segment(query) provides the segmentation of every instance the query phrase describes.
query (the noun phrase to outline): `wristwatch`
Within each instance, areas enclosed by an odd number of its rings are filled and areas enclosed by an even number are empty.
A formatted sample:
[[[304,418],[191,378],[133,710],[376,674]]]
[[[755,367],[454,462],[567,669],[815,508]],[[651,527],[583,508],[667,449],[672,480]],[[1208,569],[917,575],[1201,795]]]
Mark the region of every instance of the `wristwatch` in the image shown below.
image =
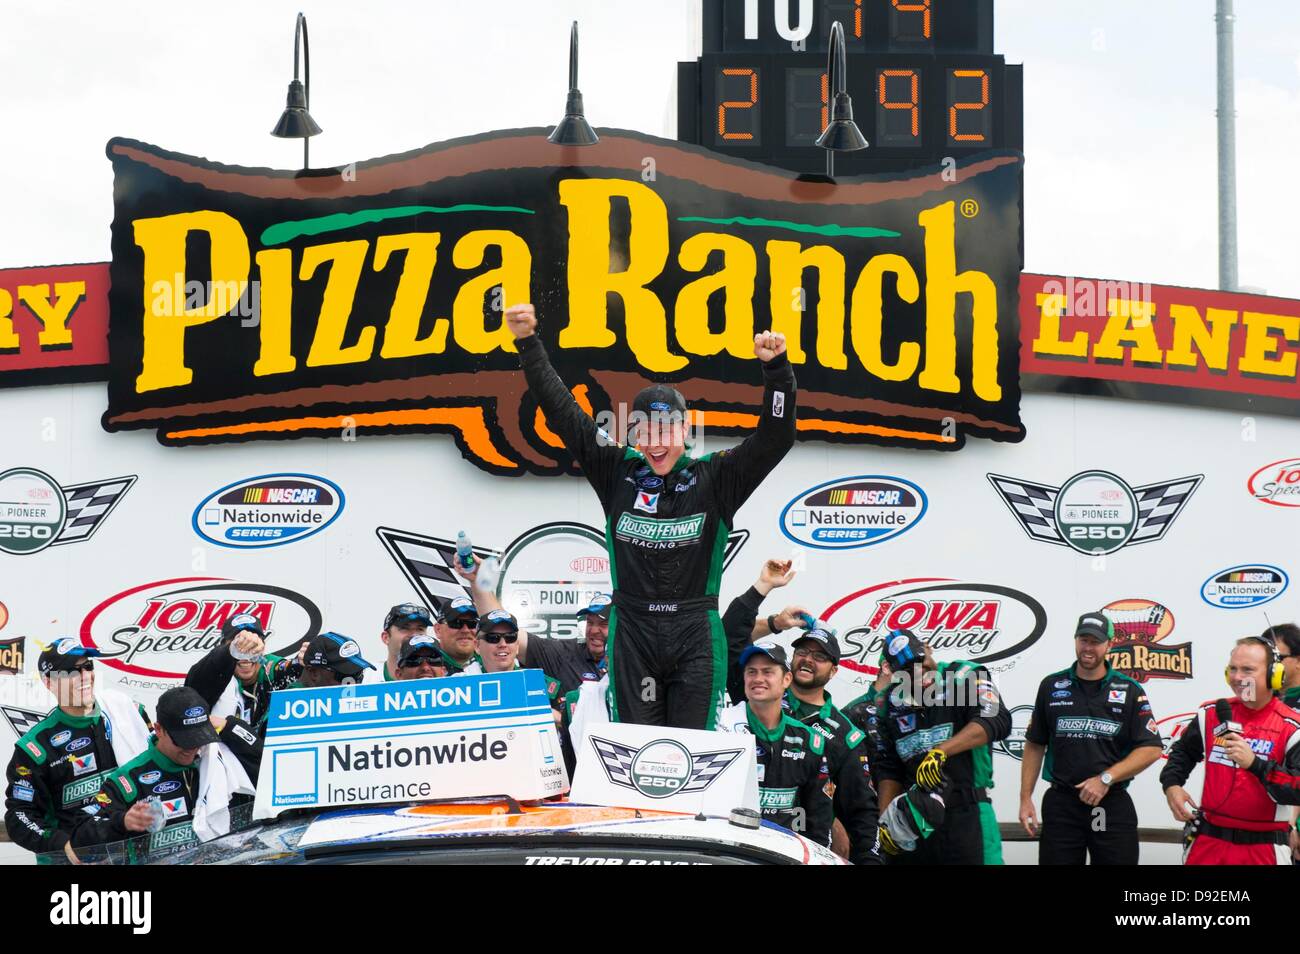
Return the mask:
[[[1100,775],[1100,779],[1103,784],[1109,787],[1113,784],[1113,776],[1108,770]]]
[[[772,634],[776,634],[782,631],[777,626],[775,620],[777,614],[772,614],[767,617],[767,622],[769,626],[769,629]]]

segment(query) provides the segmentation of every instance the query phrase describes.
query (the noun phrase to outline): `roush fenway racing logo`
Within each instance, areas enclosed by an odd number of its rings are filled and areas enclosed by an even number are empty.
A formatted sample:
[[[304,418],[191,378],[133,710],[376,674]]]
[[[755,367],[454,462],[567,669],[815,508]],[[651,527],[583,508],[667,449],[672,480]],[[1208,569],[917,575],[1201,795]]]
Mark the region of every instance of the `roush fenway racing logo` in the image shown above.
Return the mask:
[[[1019,655],[1040,639],[1046,628],[1045,607],[1026,593],[1000,585],[964,582],[943,578],[913,578],[879,584],[850,594],[828,607],[820,617],[840,628],[843,656],[840,666],[871,675],[878,673],[878,661],[890,630],[908,628],[929,645],[939,661],[965,659],[987,665]]]
[[[161,580],[128,589],[101,602],[83,620],[80,632],[81,644],[100,649],[105,666],[136,675],[167,679],[183,679],[192,664],[218,644],[222,624],[233,615],[248,613],[259,619],[268,637],[268,644],[282,646],[280,654],[291,655],[302,641],[320,632],[322,615],[318,607],[303,595],[284,588],[205,577]]]

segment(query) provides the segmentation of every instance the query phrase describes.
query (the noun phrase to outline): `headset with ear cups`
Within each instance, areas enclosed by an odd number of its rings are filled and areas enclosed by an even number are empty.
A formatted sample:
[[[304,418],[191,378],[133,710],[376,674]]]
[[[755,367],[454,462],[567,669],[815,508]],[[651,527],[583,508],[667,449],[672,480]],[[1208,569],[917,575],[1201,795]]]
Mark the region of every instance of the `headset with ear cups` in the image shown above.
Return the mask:
[[[1283,663],[1275,642],[1270,639],[1259,636],[1243,637],[1243,641],[1253,642],[1262,645],[1268,650],[1270,658],[1267,676],[1267,684],[1275,693],[1283,688],[1285,673]],[[1229,666],[1225,666],[1224,675],[1226,681],[1231,687],[1232,683]]]

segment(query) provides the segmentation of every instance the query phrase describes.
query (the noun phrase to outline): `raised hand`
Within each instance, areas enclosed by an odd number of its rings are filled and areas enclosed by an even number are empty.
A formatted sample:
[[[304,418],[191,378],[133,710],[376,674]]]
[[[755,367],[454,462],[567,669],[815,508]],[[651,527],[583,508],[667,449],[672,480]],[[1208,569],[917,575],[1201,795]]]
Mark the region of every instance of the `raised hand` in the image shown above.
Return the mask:
[[[784,334],[766,331],[756,335],[754,341],[754,353],[759,360],[765,363],[773,359],[786,351],[786,342]]]
[[[505,322],[516,339],[522,339],[536,333],[537,321],[534,306],[527,303],[510,306],[505,313]]]

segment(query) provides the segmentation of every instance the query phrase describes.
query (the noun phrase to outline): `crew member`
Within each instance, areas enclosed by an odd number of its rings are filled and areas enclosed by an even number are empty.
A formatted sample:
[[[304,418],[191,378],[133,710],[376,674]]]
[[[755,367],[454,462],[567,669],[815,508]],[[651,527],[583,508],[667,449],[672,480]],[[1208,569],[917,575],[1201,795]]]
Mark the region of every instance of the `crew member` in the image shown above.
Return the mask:
[[[86,847],[120,841],[152,830],[146,846],[128,845],[128,860],[137,861],[191,846],[231,831],[233,808],[252,805],[263,744],[251,727],[240,719],[213,717],[202,697],[191,687],[177,687],[164,692],[158,703],[154,742],[136,758],[108,773],[94,800],[99,810],[77,828],[72,840],[73,848],[84,853]]]
[[[477,662],[470,663],[459,673],[452,675],[469,675],[505,672],[521,668],[518,659],[520,631],[516,617],[504,609],[495,609],[479,617],[477,633]],[[561,700],[560,686],[557,680],[543,672],[548,699],[553,707],[555,720],[558,725],[561,720],[560,706]]]
[[[411,638],[418,635],[427,634],[428,628],[434,625],[433,617],[428,608],[418,603],[403,603],[392,606],[386,615],[380,638],[386,648],[387,656],[382,669],[383,680],[390,681],[402,677],[397,671],[400,652]]]
[[[203,657],[192,664],[184,683],[198,691],[215,715],[236,717],[264,733],[271,692],[291,686],[302,675],[301,648],[297,656],[288,658],[265,652],[266,633],[258,616],[243,613],[231,616],[222,625],[220,641]]]
[[[855,864],[882,864],[878,843],[877,797],[871,776],[871,749],[866,735],[835,707],[825,687],[837,674],[841,651],[835,635],[821,628],[812,628],[796,638],[792,645],[792,681],[784,699],[784,705],[792,716],[823,739],[835,818],[843,827],[849,841],[849,859]]]
[[[930,864],[1001,864],[1000,835],[991,821],[991,743],[1008,737],[1012,720],[986,669],[964,660],[938,666],[928,646],[908,630],[894,630],[887,636],[886,655],[896,683],[878,708],[880,793],[881,812],[914,781],[925,791],[942,792],[945,805],[943,826],[915,850],[890,859],[899,863]]]
[[[1136,865],[1140,859],[1136,810],[1126,789],[1130,780],[1155,763],[1162,753],[1162,743],[1146,692],[1138,683],[1113,668],[1106,660],[1114,635],[1113,621],[1098,611],[1079,617],[1074,642],[1076,662],[1067,669],[1048,675],[1040,684],[1025,741],[1021,773],[1020,822],[1030,837],[1037,835],[1038,823],[1032,796],[1039,770],[1049,786],[1042,803],[1042,833],[1039,845],[1039,864],[1084,865],[1089,855],[1094,865]]]
[[[374,666],[361,656],[359,645],[351,638],[332,632],[324,632],[317,635],[307,642],[303,651],[303,672],[300,680],[289,688],[320,688],[340,685],[346,683],[359,683],[363,681],[365,669],[374,670]]]
[[[730,603],[721,618],[728,648],[728,671],[726,690],[729,703],[733,704],[744,698],[743,674],[738,664],[740,653],[755,640],[801,626],[804,608],[791,606],[764,619],[757,618],[763,600],[774,589],[783,587],[793,580],[797,571],[792,569],[792,561],[768,559],[764,563],[754,584]]]
[[[394,665],[395,680],[404,680],[434,678],[440,678],[448,675],[448,667],[439,642],[434,636],[424,632],[418,632],[404,639]]]
[[[93,659],[102,653],[65,636],[42,650],[37,663],[42,682],[59,704],[17,741],[7,768],[5,826],[10,840],[37,854],[63,850],[75,828],[94,810],[94,799],[105,773],[131,760],[148,746],[149,721],[144,709],[119,691],[96,687]]]
[[[757,334],[754,347],[766,384],[757,432],[732,450],[694,458],[685,448],[686,404],[679,391],[661,384],[643,390],[634,401],[633,447],[620,447],[582,410],[550,364],[536,329],[537,321],[531,304],[508,308],[505,320],[515,336],[527,382],[551,429],[558,434],[596,492],[607,518],[614,590],[607,651],[615,717],[618,721],[712,729],[725,692],[727,646],[716,604],[726,540],[736,512],[792,446],[795,438],[795,383],[783,335],[768,332]]]
[[[792,680],[785,650],[768,639],[745,648],[738,662],[743,672],[746,701],[724,709],[717,727],[723,731],[752,734],[755,738],[760,802],[764,818],[828,847],[834,811],[829,792],[831,783],[824,769],[825,744],[821,735],[789,716],[781,704]]]
[[[472,663],[481,662],[476,653],[477,643],[477,628],[481,619],[472,599],[462,596],[453,599],[444,604],[435,626],[447,663],[449,674],[454,675],[463,671]]]
[[[893,674],[883,650],[879,657],[877,674],[867,691],[846,705],[842,710],[853,724],[862,729],[868,737],[869,752],[874,756],[871,760],[873,781],[878,792],[881,781],[878,770],[880,745],[878,710],[880,704],[885,698],[892,683]]]
[[[1184,865],[1291,864],[1288,840],[1290,806],[1300,804],[1300,718],[1274,694],[1283,684],[1283,667],[1275,647],[1267,640],[1253,635],[1237,641],[1224,674],[1234,696],[1205,703],[1172,747],[1160,780],[1173,817],[1187,824],[1188,847],[1184,854]],[[1197,762],[1207,761],[1199,807],[1183,787]]]

